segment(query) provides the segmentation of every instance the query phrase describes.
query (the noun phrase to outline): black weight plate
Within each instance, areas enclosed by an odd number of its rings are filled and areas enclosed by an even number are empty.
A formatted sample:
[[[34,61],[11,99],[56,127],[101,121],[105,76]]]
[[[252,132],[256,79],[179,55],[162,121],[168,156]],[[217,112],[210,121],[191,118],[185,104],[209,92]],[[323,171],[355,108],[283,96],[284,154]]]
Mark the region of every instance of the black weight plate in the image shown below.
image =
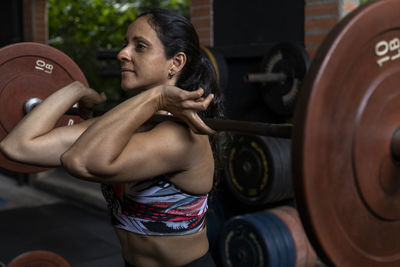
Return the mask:
[[[309,64],[309,58],[304,48],[297,44],[287,42],[274,45],[263,59],[262,70],[267,73],[284,73],[287,77],[284,81],[274,82],[267,82],[263,84],[262,91],[265,103],[272,111],[279,115],[293,115],[294,109],[303,79],[307,71]]]

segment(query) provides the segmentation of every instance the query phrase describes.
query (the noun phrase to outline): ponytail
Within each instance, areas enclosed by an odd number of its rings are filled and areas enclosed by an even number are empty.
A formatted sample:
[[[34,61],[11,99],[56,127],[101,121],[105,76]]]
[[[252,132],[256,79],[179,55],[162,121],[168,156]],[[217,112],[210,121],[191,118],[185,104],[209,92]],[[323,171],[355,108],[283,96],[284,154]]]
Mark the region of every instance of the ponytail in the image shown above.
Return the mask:
[[[181,88],[192,91],[197,89],[200,87],[204,89],[204,94],[206,96],[212,93],[214,97],[207,109],[198,113],[201,118],[223,118],[223,99],[219,87],[219,83],[217,79],[216,71],[209,58],[201,53],[199,65],[196,70],[192,75],[191,79],[187,79],[192,82],[185,84],[179,84],[179,80],[177,86]],[[221,178],[223,174],[223,148],[219,139],[219,136],[210,136],[209,138],[212,149],[214,155],[215,165],[215,176],[213,190],[215,190],[220,183]]]
[[[198,113],[201,118],[212,118],[223,117],[223,107],[222,98],[219,87],[219,84],[217,80],[216,72],[212,64],[208,58],[202,54],[200,54],[200,60],[198,65],[188,79],[184,80],[180,78],[177,83],[177,86],[185,90],[191,91],[196,90],[200,87],[204,89],[204,95],[214,94],[214,98],[206,110]]]

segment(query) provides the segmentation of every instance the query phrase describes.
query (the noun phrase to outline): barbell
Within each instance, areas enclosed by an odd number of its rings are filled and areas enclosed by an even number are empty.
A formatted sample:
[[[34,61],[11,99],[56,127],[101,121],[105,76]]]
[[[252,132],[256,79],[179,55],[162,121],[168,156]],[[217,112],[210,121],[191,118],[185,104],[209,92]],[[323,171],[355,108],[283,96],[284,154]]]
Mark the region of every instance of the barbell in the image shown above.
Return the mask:
[[[225,131],[242,133],[266,136],[286,138],[291,138],[292,124],[275,124],[269,123],[255,122],[232,120],[217,118],[203,118],[204,122],[210,127],[218,131]],[[35,97],[27,99],[24,103],[23,108],[25,114],[29,113],[34,108],[43,101],[42,99]],[[165,121],[171,121],[182,124],[186,124],[180,119],[172,116],[166,115],[153,115],[150,120],[151,121],[157,123]],[[79,116],[79,109],[76,103],[75,106],[71,107],[65,114],[66,115]]]
[[[260,84],[259,88],[265,104],[276,114],[286,116],[292,116],[294,111],[298,96],[301,88],[302,82],[309,66],[309,58],[304,48],[304,47],[292,42],[279,42],[271,47],[263,58],[261,65],[261,72],[255,73],[249,73],[244,76],[244,80],[247,82],[259,83]]]
[[[220,131],[230,130],[264,135],[291,136],[292,173],[297,207],[307,234],[319,256],[326,264],[337,266],[400,266],[400,185],[400,112],[396,110],[400,107],[400,15],[400,0],[380,0],[363,5],[348,15],[334,27],[316,53],[303,82],[295,112],[293,125],[276,125],[264,123],[242,122],[215,119],[204,121],[211,127]],[[0,139],[4,137],[24,115],[23,107],[29,98],[43,99],[56,90],[75,80],[88,84],[80,69],[63,53],[45,45],[25,43],[11,45],[0,50]],[[11,162],[2,157],[0,164],[3,168],[24,172],[38,171],[37,167]],[[65,115],[56,125],[67,125],[81,120],[77,115]]]

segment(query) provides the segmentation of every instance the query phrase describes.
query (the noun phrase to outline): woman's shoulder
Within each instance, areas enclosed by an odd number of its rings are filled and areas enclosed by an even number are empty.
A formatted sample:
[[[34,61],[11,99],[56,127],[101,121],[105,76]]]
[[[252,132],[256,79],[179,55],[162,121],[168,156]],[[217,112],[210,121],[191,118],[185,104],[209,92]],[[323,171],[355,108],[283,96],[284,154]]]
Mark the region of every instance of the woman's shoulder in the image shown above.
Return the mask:
[[[185,158],[182,158],[182,162],[187,160],[191,162],[190,164],[186,165],[185,171],[180,171],[173,174],[173,175],[167,179],[180,188],[193,194],[202,194],[207,192],[211,189],[212,185],[214,169],[214,163],[212,151],[208,136],[194,133],[188,126],[169,121],[160,123],[156,126],[165,140],[176,140],[176,142],[172,141],[169,141],[171,145],[178,146],[182,146],[186,147]]]
[[[173,135],[179,138],[182,138],[182,141],[186,140],[187,141],[193,143],[209,143],[208,135],[198,134],[194,133],[187,125],[183,123],[179,123],[171,121],[165,121],[156,125],[153,129],[157,131],[163,132],[163,134],[168,135]]]
[[[159,124],[153,129],[158,132],[157,136],[169,145],[175,146],[181,151],[186,151],[187,159],[194,158],[196,159],[195,162],[206,160],[212,156],[212,149],[209,140],[208,135],[198,134],[195,133],[186,125],[170,121],[166,121]]]

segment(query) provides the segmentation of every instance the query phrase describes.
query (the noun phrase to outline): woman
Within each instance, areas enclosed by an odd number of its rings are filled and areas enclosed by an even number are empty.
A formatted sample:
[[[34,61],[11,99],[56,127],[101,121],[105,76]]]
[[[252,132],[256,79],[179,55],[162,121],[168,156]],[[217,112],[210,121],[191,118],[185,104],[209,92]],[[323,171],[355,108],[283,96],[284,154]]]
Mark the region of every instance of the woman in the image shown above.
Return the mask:
[[[55,167],[61,165],[74,176],[83,179],[102,183],[102,191],[109,205],[111,220],[121,244],[123,256],[127,266],[214,266],[208,251],[209,247],[206,234],[205,219],[208,192],[212,189],[214,172],[213,141],[215,132],[204,124],[200,116],[219,116],[221,107],[215,75],[210,64],[200,53],[198,37],[192,25],[183,17],[167,10],[154,9],[142,14],[129,26],[126,36],[126,45],[118,54],[122,74],[121,87],[125,90],[134,90],[141,93],[127,100],[100,117],[90,119],[76,125],[53,129],[55,122],[71,106],[78,101],[85,107],[90,107],[105,100],[105,96],[75,82],[55,92],[25,117],[1,143],[1,149],[5,155],[15,160],[38,165]],[[153,114],[169,112],[185,121],[191,128],[172,122],[153,124],[145,123]],[[210,133],[210,137],[196,133]]]

